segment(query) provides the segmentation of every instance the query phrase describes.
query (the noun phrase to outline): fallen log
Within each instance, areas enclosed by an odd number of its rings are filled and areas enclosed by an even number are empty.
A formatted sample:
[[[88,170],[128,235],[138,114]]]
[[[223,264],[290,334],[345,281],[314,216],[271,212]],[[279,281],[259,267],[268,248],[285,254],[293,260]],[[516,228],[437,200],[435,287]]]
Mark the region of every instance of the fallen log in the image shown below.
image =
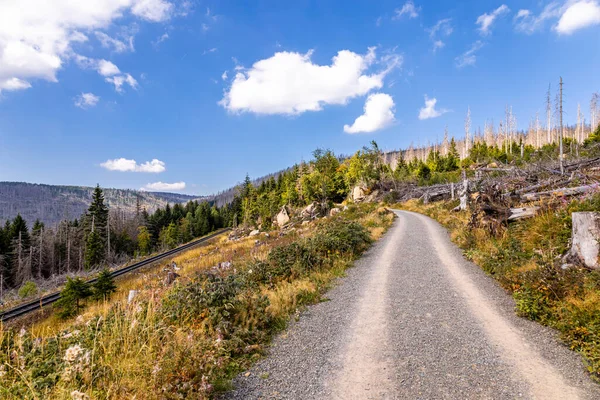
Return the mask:
[[[535,207],[512,208],[510,210],[510,214],[507,219],[509,221],[514,221],[534,217],[537,213],[541,207],[533,206]]]
[[[597,190],[600,188],[600,184],[596,183],[594,184],[581,186],[570,188],[561,188],[553,190],[535,193],[529,193],[521,195],[521,200],[525,202],[537,201],[545,197],[550,197],[554,196],[559,197],[567,197],[576,195],[583,194]]]

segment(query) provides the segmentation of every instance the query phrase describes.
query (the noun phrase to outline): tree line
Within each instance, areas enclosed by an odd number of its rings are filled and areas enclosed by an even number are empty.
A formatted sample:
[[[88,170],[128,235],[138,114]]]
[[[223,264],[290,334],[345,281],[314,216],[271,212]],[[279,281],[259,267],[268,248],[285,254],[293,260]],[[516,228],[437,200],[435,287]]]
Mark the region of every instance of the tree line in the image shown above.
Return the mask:
[[[29,229],[28,223],[19,215],[0,226],[0,290],[17,288],[29,281],[48,279],[54,276],[121,263],[135,256],[146,255],[156,251],[169,249],[220,228],[232,225],[235,215],[235,211],[230,204],[221,207],[217,207],[207,202],[190,201],[186,204],[167,205],[150,214],[138,202],[135,215],[127,215],[117,210],[109,210],[105,202],[103,191],[98,185],[94,191],[91,203],[85,213],[78,219],[61,221],[56,227],[48,227],[37,219]]]

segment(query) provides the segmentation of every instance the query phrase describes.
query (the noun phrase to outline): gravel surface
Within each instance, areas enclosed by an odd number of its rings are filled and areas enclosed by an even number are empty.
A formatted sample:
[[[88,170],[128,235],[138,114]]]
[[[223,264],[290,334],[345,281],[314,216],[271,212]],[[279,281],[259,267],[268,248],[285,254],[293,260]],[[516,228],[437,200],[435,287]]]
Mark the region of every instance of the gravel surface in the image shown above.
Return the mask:
[[[429,218],[408,212],[397,212],[399,217],[386,235],[369,250],[327,295],[329,300],[310,307],[280,335],[274,339],[268,356],[234,381],[234,390],[223,395],[225,399],[591,399],[600,399],[600,388],[587,375],[579,356],[561,344],[555,331],[515,316],[513,299],[475,265],[464,260],[460,250],[451,243],[445,230]]]

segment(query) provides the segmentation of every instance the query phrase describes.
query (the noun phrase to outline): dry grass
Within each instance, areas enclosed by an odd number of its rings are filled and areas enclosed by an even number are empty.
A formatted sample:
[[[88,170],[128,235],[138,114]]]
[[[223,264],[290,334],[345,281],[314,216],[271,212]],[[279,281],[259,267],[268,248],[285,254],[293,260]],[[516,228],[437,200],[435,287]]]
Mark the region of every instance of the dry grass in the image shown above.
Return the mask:
[[[296,231],[279,238],[276,231],[268,235],[231,241],[223,237],[174,257],[180,276],[173,287],[165,287],[163,280],[170,260],[118,280],[118,290],[109,302],[91,303],[76,320],[62,321],[52,316],[22,330],[0,326],[0,398],[70,399],[75,390],[92,398],[111,399],[135,398],[140,399],[205,398],[226,387],[232,374],[248,366],[260,356],[262,347],[275,329],[281,329],[289,317],[306,305],[319,301],[322,294],[351,263],[351,258],[339,256],[325,269],[316,270],[298,278],[260,286],[254,291],[244,291],[236,297],[235,330],[226,333],[220,325],[216,325],[205,315],[196,315],[189,324],[172,323],[165,315],[165,299],[179,288],[195,284],[199,273],[208,270],[220,262],[231,261],[234,268],[224,274],[243,274],[249,261],[266,258],[270,250],[311,236],[323,221],[300,227]],[[363,205],[349,214],[367,227],[373,238],[381,237],[393,219],[392,215],[371,205]],[[126,300],[129,290],[140,291],[133,303],[127,304]],[[68,362],[68,353],[79,349],[79,357]],[[266,308],[261,308],[261,298],[269,299]]]

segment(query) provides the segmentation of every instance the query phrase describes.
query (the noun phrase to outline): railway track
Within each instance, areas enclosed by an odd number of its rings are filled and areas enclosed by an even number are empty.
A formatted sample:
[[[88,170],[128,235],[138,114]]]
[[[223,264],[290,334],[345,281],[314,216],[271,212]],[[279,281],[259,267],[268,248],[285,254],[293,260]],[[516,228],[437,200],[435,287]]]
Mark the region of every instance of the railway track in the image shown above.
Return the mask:
[[[111,277],[117,277],[128,273],[183,251],[205,242],[230,230],[232,228],[226,228],[215,232],[207,236],[176,248],[154,256],[139,262],[116,270],[111,273]],[[0,322],[5,322],[24,315],[42,308],[57,301],[60,297],[60,292],[56,292],[7,310],[0,312]],[[95,282],[96,278],[86,281],[91,284]]]

